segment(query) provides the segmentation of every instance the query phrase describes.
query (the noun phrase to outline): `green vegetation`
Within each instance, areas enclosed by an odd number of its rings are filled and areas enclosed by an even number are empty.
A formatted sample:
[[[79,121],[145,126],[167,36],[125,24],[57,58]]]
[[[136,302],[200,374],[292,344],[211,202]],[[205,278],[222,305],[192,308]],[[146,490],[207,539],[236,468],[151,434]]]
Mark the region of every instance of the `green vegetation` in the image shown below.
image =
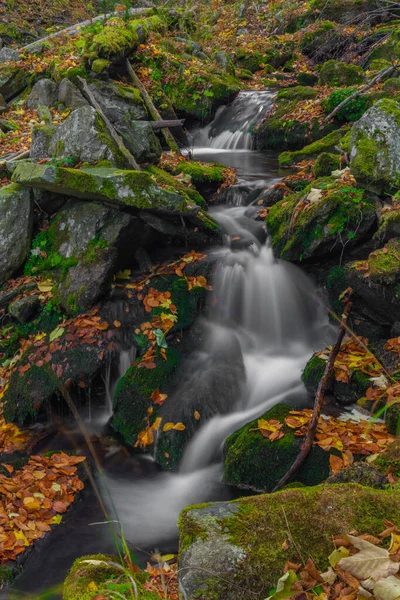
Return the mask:
[[[320,153],[335,152],[335,148],[342,139],[347,131],[347,128],[343,127],[341,129],[333,131],[321,139],[303,147],[301,150],[284,152],[279,155],[279,162],[280,166],[290,166],[290,165],[303,160],[310,160],[316,158]]]
[[[339,121],[353,122],[359,120],[361,117],[372,104],[370,96],[365,95],[358,95],[351,100],[336,113],[335,118]],[[327,99],[322,102],[322,106],[328,115],[347,98],[353,94],[356,90],[355,86],[348,88],[342,88],[334,91]]]
[[[364,73],[361,67],[351,64],[346,64],[342,62],[333,60],[330,60],[324,63],[320,71],[320,77],[319,81],[320,85],[326,85],[332,87],[337,87],[357,84],[358,83],[362,83],[364,79]]]

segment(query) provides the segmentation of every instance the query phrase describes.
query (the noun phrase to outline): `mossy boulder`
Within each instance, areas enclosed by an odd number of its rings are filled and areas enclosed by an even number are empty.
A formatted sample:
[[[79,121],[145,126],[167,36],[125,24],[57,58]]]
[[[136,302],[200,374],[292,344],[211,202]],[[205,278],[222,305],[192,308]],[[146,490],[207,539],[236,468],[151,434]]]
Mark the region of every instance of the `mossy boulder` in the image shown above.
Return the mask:
[[[26,104],[28,109],[36,109],[41,106],[45,106],[50,107],[54,106],[57,100],[58,96],[58,87],[51,79],[43,78],[36,82],[27,100]]]
[[[397,258],[400,254],[400,238],[393,238],[384,247],[373,252],[369,255],[367,260],[361,261],[355,261],[345,264],[339,286],[335,286],[335,290],[339,293],[349,286],[353,288],[354,300],[354,306],[362,317],[373,323],[390,328],[395,322],[400,320],[400,262]]]
[[[372,100],[371,96],[360,94],[348,101],[346,105],[341,108],[335,115],[335,120],[342,122],[354,122],[360,119],[362,116],[372,104]],[[327,115],[330,115],[341,103],[354,94],[358,89],[354,87],[347,88],[340,88],[332,92],[329,97],[323,100],[321,104]]]
[[[187,196],[190,201],[202,207],[206,206],[206,202],[203,196],[198,192],[194,186],[190,186],[170,173],[154,165],[148,165],[145,169],[146,172],[150,174],[155,182],[160,186],[162,186],[171,191],[175,191],[182,195]]]
[[[34,82],[37,76],[31,74],[27,71],[11,63],[0,65],[0,93],[6,101],[9,101],[19,94],[30,84]]]
[[[384,489],[387,484],[387,479],[381,472],[365,462],[358,462],[341,470],[327,479],[326,484],[333,484],[356,483],[370,488],[379,489]]]
[[[372,489],[355,484],[341,484],[287,489],[278,493],[239,499],[235,501],[190,506],[184,509],[179,519],[180,543],[179,579],[181,588],[188,600],[199,600],[223,598],[227,600],[247,600],[251,597],[266,598],[282,574],[286,561],[297,563],[310,556],[322,573],[329,567],[329,556],[333,550],[332,537],[342,536],[353,530],[378,535],[384,527],[383,520],[388,519],[397,524],[400,507],[400,497],[398,493]],[[289,548],[283,549],[284,541],[288,539],[288,530],[290,534]]]
[[[379,245],[381,245],[393,238],[400,238],[400,209],[394,209],[382,213],[379,218],[378,229],[374,235],[374,239],[376,240]]]
[[[341,166],[341,159],[340,155],[327,152],[323,152],[319,154],[315,162],[314,169],[314,175],[318,178],[327,176],[331,175],[333,171],[339,170]]]
[[[240,90],[240,83],[238,79],[231,75],[219,73],[203,74],[198,83],[191,81],[188,82],[184,74],[174,89],[170,90],[169,97],[178,116],[188,117],[196,120],[205,121],[210,121],[213,117],[218,107],[234,99]]]
[[[292,429],[284,425],[282,431],[285,435],[280,440],[271,442],[263,436],[257,428],[258,419],[256,419],[228,437],[224,446],[225,482],[240,488],[249,489],[260,492],[270,492],[291,466],[299,454],[302,439],[295,436]],[[314,445],[304,464],[296,474],[296,481],[308,485],[315,485],[325,480],[329,475],[329,453]],[[292,409],[290,405],[279,404],[260,417],[266,420],[276,419],[282,423]]]
[[[56,126],[44,124],[35,124],[32,128],[32,141],[29,155],[31,160],[38,161],[45,158],[49,158],[51,155],[50,148],[52,140],[56,131]]]
[[[320,85],[325,85],[331,87],[338,87],[352,85],[363,82],[365,77],[362,68],[356,65],[343,63],[332,59],[324,63],[320,71],[319,81]]]
[[[100,554],[84,556],[75,560],[64,582],[62,596],[63,600],[91,600],[95,593],[89,584],[94,582],[96,591],[110,581],[117,580],[122,574],[117,565],[121,564],[118,558],[114,556]]]
[[[328,383],[327,390],[334,396],[338,403],[345,406],[355,404],[360,398],[365,397],[366,391],[372,384],[370,379],[367,374],[358,369],[352,369],[350,375],[349,383],[338,382],[333,375]],[[324,373],[327,361],[314,354],[306,365],[302,375],[302,380],[310,396],[315,397],[318,385]]]
[[[270,148],[281,150],[288,148],[293,149],[297,149],[322,138],[334,129],[334,125],[330,123],[322,124],[316,119],[311,119],[305,122],[294,119],[291,116],[299,101],[298,99],[290,99],[282,97],[276,100],[275,108],[273,114],[262,122],[256,129],[256,136],[255,140],[257,149],[261,150]]]
[[[80,170],[53,166],[48,164],[41,165],[28,162],[20,162],[13,174],[13,181],[20,183],[25,186],[49,191],[84,199],[107,202],[123,208],[129,208],[139,210],[150,210],[164,214],[194,216],[200,211],[198,206],[189,202],[184,197],[157,186],[148,173],[130,170],[121,170],[110,168],[85,168]]]
[[[358,122],[353,125],[351,132],[351,142],[350,163],[351,171],[358,181],[368,188],[378,193],[400,186],[399,177],[399,164],[400,158],[399,154],[400,140],[400,104],[394,100],[382,99],[369,109]]]
[[[280,166],[289,166],[297,162],[304,160],[311,160],[316,158],[323,152],[327,153],[338,152],[335,149],[348,130],[348,126],[337,130],[333,131],[321,139],[305,146],[300,150],[282,152],[279,156],[279,162]]]
[[[267,226],[272,238],[272,244],[278,256],[287,260],[298,261],[324,255],[333,251],[342,252],[344,243],[348,247],[360,240],[371,228],[375,220],[375,210],[372,203],[362,190],[352,186],[344,184],[331,178],[322,178],[307,186],[303,192],[295,193],[285,198],[272,207],[267,216]]]
[[[16,271],[21,268],[29,252],[31,240],[33,224],[33,204],[30,191],[26,188],[16,184],[11,184],[0,189],[0,285],[5,281]]]
[[[314,99],[318,94],[317,90],[316,90],[311,87],[299,85],[292,88],[281,89],[278,93],[277,98],[280,99],[295,100],[299,100]]]
[[[107,129],[101,116],[95,109],[90,106],[83,106],[73,111],[62,124],[58,126],[49,146],[49,155],[56,158],[71,159],[75,163],[86,162],[91,163],[104,160],[110,161],[113,166],[117,166],[121,168],[126,168],[129,166],[127,160],[112,138]]]

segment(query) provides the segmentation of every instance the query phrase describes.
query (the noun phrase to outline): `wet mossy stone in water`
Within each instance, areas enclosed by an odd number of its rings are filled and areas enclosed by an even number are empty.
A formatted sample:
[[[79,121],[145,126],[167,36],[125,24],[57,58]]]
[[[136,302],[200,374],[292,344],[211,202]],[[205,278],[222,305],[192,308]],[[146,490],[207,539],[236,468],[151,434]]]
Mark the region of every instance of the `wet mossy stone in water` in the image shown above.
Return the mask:
[[[155,389],[159,389],[164,394],[174,372],[179,365],[181,358],[180,353],[170,347],[166,351],[167,361],[159,356],[154,359],[156,365],[155,369],[140,368],[140,362],[130,367],[125,375],[119,380],[114,397],[114,412],[111,422],[111,426],[122,438],[126,444],[132,446],[136,443],[138,434],[146,428],[149,417],[148,409],[155,408],[151,396]],[[155,421],[156,415],[155,410],[151,416],[151,421]]]
[[[324,63],[320,71],[319,84],[322,85],[326,85],[332,87],[337,87],[362,83],[364,80],[365,76],[362,68],[356,65],[348,64],[334,60],[330,60]]]
[[[333,550],[332,537],[341,537],[352,530],[365,531],[376,536],[382,531],[384,518],[397,522],[400,509],[400,494],[361,486],[356,484],[340,484],[286,489],[278,493],[254,496],[233,501],[190,506],[184,509],[179,519],[180,541],[179,577],[181,590],[189,600],[200,599],[248,600],[252,598],[267,598],[281,576],[287,561],[295,563],[301,562],[303,557],[311,557],[320,571],[324,572],[329,566],[329,556]],[[288,550],[281,547],[289,532],[293,542],[288,544]],[[220,567],[216,576],[215,563]],[[218,559],[223,548],[223,560]]]
[[[333,252],[342,253],[344,243],[349,248],[363,238],[375,222],[376,216],[372,201],[364,191],[353,186],[344,184],[332,178],[322,178],[309,185],[301,192],[292,194],[273,206],[267,216],[267,227],[272,239],[272,245],[277,255],[285,260],[298,261],[322,256]],[[296,214],[296,209],[301,201],[306,203],[307,211],[302,207]]]
[[[28,255],[30,248],[33,224],[33,204],[30,190],[17,184],[11,184],[0,189],[0,285],[4,283],[13,273],[22,267]]]
[[[36,188],[84,199],[110,202],[123,207],[141,210],[150,210],[164,214],[181,215],[196,215],[200,210],[198,206],[187,201],[184,197],[159,187],[147,173],[130,170],[121,170],[110,168],[87,168],[78,170],[48,165],[40,165],[22,161],[13,172],[13,181],[20,183],[25,186]]]
[[[257,418],[226,439],[224,447],[225,482],[236,487],[258,491],[270,492],[291,466],[299,454],[302,438],[296,437],[292,429],[284,425],[282,431],[286,434],[279,440],[272,442],[262,436],[258,429]],[[313,485],[323,482],[329,475],[329,453],[314,445],[311,452],[303,465],[296,474],[296,480],[307,485]],[[293,407],[283,404],[279,404],[260,417],[266,420],[275,419],[282,423]]]
[[[400,254],[400,238],[393,238],[382,248],[371,253],[366,261],[358,261],[347,263],[344,267],[344,286],[342,291],[348,286],[352,287],[355,301],[361,314],[374,323],[390,326],[400,319],[400,262],[397,258]],[[367,271],[369,276],[365,278]]]
[[[335,148],[343,138],[349,129],[347,126],[332,132],[320,139],[312,143],[297,151],[288,151],[284,152],[279,155],[279,162],[280,166],[289,166],[297,162],[304,160],[311,160],[317,157],[323,152],[328,153],[337,152]]]
[[[400,171],[399,167],[400,161],[400,103],[389,99],[382,99],[369,109],[352,127],[351,134],[350,167],[353,175],[364,186],[377,193],[400,188]]]

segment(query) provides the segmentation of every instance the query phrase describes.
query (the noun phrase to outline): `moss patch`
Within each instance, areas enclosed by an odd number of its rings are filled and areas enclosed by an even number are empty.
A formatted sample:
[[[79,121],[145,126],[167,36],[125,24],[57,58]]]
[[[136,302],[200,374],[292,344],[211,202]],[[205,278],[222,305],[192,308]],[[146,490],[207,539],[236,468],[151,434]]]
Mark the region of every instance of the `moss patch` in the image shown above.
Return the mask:
[[[347,128],[342,128],[342,129],[334,131],[330,133],[321,139],[305,146],[305,147],[297,151],[291,151],[284,152],[279,155],[279,162],[280,166],[287,166],[303,160],[310,160],[316,157],[323,152],[330,152],[335,151],[335,146],[337,146],[348,130]]]

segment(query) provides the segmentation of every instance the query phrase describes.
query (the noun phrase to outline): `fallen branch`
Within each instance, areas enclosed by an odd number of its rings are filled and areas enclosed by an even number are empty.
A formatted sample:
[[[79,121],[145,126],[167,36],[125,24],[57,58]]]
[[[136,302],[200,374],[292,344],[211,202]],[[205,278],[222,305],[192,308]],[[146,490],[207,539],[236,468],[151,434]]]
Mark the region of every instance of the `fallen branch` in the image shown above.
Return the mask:
[[[183,126],[185,119],[178,119],[174,120],[169,120],[151,121],[150,123],[153,129],[156,130],[173,127],[179,127]]]
[[[29,157],[30,151],[31,150],[24,150],[14,153],[10,153],[1,157],[0,158],[0,162],[14,160],[18,160]]]
[[[86,80],[78,76],[77,78],[82,86],[81,89],[82,92],[93,107],[97,110],[101,117],[112,138],[117,145],[119,149],[131,167],[135,170],[141,170],[134,157],[126,147],[123,142],[122,139],[117,132],[114,127],[104,113],[101,108],[88,86]]]
[[[366,85],[349,96],[344,100],[325,118],[324,122],[328,121],[332,118],[345,106],[353,99],[358,96],[363,94],[366,91],[371,88],[374,84],[379,82],[383,77],[390,75],[397,70],[397,67],[392,66],[381,71]]]
[[[346,303],[338,333],[336,342],[332,349],[326,365],[324,373],[319,383],[315,398],[312,417],[309,426],[304,442],[301,448],[300,452],[295,461],[286,473],[277,484],[272,491],[275,492],[282,488],[287,482],[291,480],[293,476],[298,470],[304,462],[308,455],[312,447],[313,442],[318,424],[326,388],[333,372],[335,361],[339,352],[347,327],[347,323],[352,307],[351,295],[353,290],[349,288],[345,292],[344,301]]]
[[[128,59],[126,62],[127,69],[131,79],[134,84],[139,90],[142,96],[144,102],[151,116],[154,121],[162,121],[161,116],[153,103],[146,89],[136,74]],[[162,127],[161,130],[163,134],[165,140],[170,150],[180,155],[180,150],[178,145],[174,137],[168,127]]]
[[[35,41],[21,48],[20,47],[20,51],[30,51],[35,49],[39,45],[49,40],[59,36],[66,35],[70,36],[78,33],[84,27],[90,26],[93,23],[97,21],[104,20],[104,21],[115,16],[119,16],[121,14],[120,10],[115,12],[99,15],[98,16],[73,25],[67,28],[60,31],[54,33],[44,38]],[[151,9],[149,8],[132,8],[128,10],[129,16],[133,16],[145,14]]]

